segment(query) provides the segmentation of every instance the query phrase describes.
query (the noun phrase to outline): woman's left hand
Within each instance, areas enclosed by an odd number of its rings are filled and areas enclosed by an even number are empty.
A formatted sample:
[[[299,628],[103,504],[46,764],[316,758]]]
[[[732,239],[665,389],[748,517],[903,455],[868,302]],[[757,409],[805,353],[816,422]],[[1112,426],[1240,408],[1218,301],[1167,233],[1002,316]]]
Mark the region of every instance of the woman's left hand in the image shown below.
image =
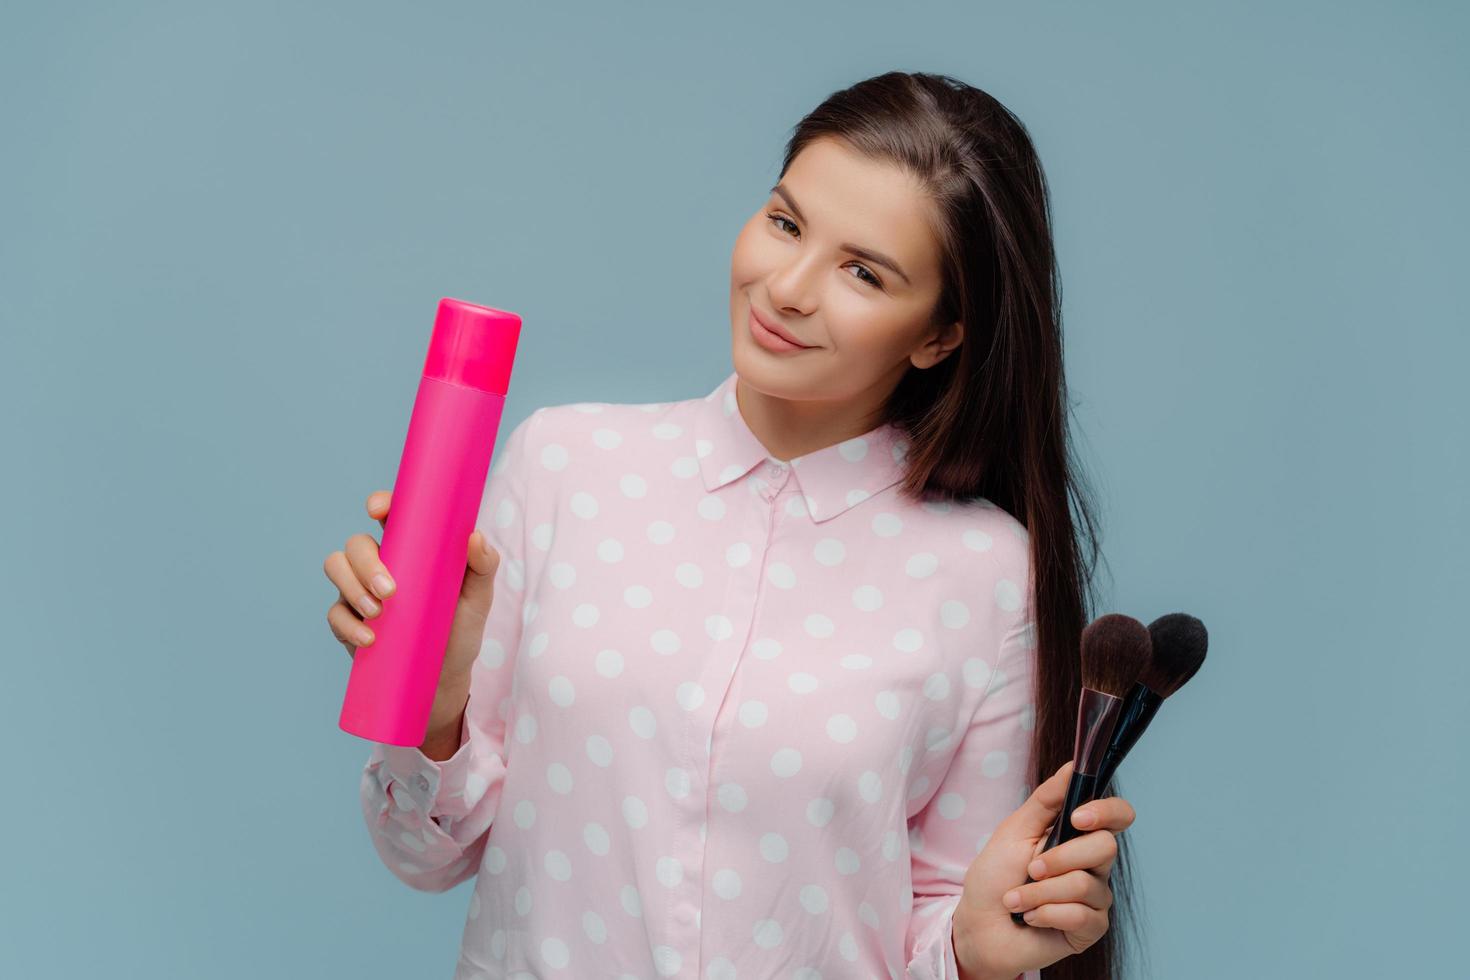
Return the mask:
[[[1094,800],[1073,811],[1073,825],[1086,832],[1042,853],[1052,825],[1060,815],[1073,767],[1070,761],[1039,786],[1023,804],[999,825],[966,872],[963,893],[953,919],[954,948],[962,980],[1011,980],[1026,971],[1038,969],[1086,949],[1107,933],[1112,896],[1108,881],[1117,853],[1116,834],[1130,827],[1136,811],[1121,796]],[[1010,915],[1022,911],[1029,926],[1016,925]]]

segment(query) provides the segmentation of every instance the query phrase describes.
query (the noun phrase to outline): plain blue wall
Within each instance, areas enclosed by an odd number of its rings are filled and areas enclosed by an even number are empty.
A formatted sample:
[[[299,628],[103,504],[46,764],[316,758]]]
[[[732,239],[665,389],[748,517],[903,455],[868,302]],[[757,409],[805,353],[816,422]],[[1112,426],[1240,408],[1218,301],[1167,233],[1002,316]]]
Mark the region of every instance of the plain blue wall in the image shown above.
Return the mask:
[[[1211,629],[1206,668],[1164,711],[1123,772],[1148,946],[1134,976],[1164,978],[1445,976],[1463,971],[1466,787],[1466,428],[1467,15],[1448,4],[740,4],[198,3],[8,5],[0,19],[0,355],[4,778],[0,973],[29,978],[449,977],[469,894],[411,892],[377,861],[358,811],[358,777],[369,746],[335,727],[350,662],[323,619],[334,596],[320,563],[353,532],[379,532],[361,509],[368,492],[391,485],[437,299],[447,294],[520,311],[527,321],[502,431],[547,403],[675,400],[705,393],[729,370],[728,273],[734,235],[774,181],[789,128],[831,91],[890,68],[950,72],[998,96],[1032,131],[1051,182],[1079,448],[1103,508],[1106,608],[1144,619],[1184,608]]]

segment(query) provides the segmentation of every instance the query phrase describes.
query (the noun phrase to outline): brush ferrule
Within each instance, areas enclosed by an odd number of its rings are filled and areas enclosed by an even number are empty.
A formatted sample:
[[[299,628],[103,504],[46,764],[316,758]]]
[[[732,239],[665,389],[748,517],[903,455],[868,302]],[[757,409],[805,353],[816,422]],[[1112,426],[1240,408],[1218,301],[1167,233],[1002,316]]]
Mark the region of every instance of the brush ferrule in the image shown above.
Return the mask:
[[[1083,687],[1079,701],[1076,737],[1074,748],[1074,773],[1097,774],[1120,713],[1123,699],[1088,687]]]

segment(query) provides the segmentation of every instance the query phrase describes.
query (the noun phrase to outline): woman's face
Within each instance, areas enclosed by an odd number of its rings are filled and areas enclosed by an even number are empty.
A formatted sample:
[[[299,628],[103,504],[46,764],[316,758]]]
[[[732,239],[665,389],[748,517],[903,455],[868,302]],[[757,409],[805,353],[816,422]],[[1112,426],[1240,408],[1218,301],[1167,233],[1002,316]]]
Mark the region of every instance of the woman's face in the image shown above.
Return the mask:
[[[944,357],[961,341],[958,323],[942,329],[928,324],[941,290],[938,246],[931,231],[932,205],[905,173],[859,156],[838,140],[821,139],[803,148],[762,207],[743,225],[733,248],[730,302],[734,369],[747,384],[772,397],[797,400],[850,400],[880,388],[885,398],[911,364],[925,369]],[[782,327],[807,349],[777,352],[766,348],[751,334],[751,308],[761,320]]]

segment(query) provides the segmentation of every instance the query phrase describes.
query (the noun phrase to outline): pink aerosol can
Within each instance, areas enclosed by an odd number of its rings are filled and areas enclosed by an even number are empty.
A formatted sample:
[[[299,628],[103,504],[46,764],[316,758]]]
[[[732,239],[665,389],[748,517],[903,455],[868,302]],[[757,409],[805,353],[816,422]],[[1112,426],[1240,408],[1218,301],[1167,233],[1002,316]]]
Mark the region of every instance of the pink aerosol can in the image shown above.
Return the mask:
[[[354,654],[339,724],[343,731],[374,741],[399,746],[420,746],[426,735],[466,565],[468,540],[475,527],[508,387],[521,324],[518,314],[447,298],[441,298],[392,493],[391,507],[383,532],[379,555],[395,579],[396,588],[372,622],[376,640]]]

